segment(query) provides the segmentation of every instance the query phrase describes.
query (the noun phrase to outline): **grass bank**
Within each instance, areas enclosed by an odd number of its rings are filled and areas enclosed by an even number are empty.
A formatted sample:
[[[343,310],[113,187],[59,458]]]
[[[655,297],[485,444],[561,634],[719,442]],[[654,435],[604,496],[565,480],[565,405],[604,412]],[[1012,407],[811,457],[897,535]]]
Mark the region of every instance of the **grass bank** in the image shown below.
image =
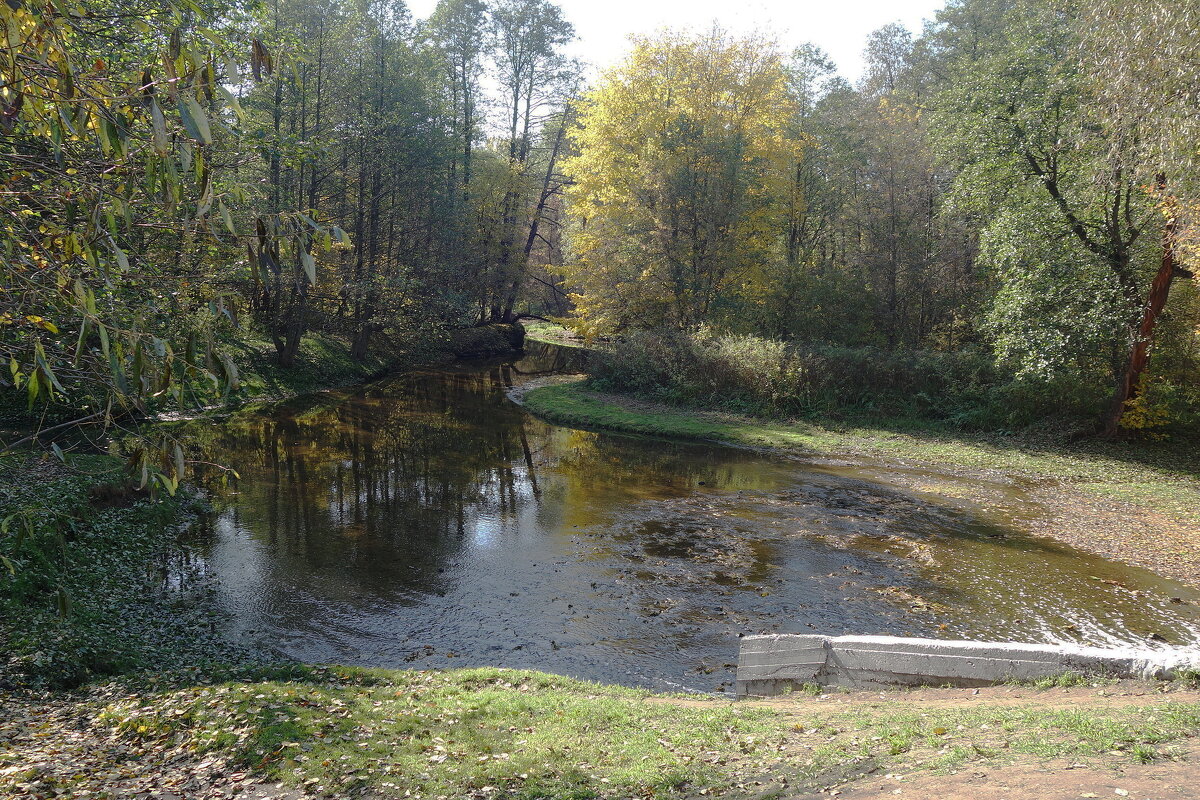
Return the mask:
[[[241,373],[241,387],[236,399],[247,401],[273,399],[325,389],[351,385],[367,380],[402,362],[403,355],[376,349],[361,361],[350,358],[349,343],[341,338],[325,334],[309,334],[304,337],[294,366],[285,368],[278,364],[273,345],[268,340],[248,339],[237,345],[237,356]]]
[[[187,761],[221,764],[221,782],[281,782],[315,796],[453,798],[772,797],[799,790],[828,788],[895,771],[928,773],[976,765],[998,770],[1013,762],[1069,758],[1078,783],[1090,768],[1101,771],[1184,758],[1188,738],[1200,727],[1200,701],[1193,691],[1164,694],[1158,686],[1131,702],[1112,702],[1111,687],[1041,691],[1004,688],[944,697],[901,693],[885,704],[875,695],[798,695],[780,702],[742,705],[716,699],[674,698],[532,672],[482,669],[429,672],[338,669],[298,669],[291,674],[95,686],[85,695],[63,700],[63,720],[85,721],[90,734],[134,755],[127,772],[155,771],[158,788],[176,785],[171,772]],[[26,790],[40,782],[63,792],[97,791],[97,773],[77,761],[63,765],[61,748],[80,734],[55,743],[59,759],[39,756],[47,739],[6,731],[0,719],[0,740],[7,734],[11,750],[0,749],[0,790]],[[14,707],[6,725],[13,728],[40,712],[35,706]],[[125,785],[110,776],[107,791],[119,793]]]
[[[587,428],[769,448],[806,456],[865,456],[935,464],[943,467],[988,470],[1061,481],[1088,493],[1125,501],[1193,523],[1200,522],[1200,463],[1191,442],[1082,442],[1040,441],[1033,435],[990,436],[939,429],[918,421],[898,421],[888,426],[843,425],[830,421],[786,421],[676,407],[591,390],[585,380],[531,389],[522,400],[531,412],[556,423]]]
[[[582,348],[586,346],[584,340],[572,331],[559,324],[542,320],[526,319],[521,321],[527,339],[565,347]]]

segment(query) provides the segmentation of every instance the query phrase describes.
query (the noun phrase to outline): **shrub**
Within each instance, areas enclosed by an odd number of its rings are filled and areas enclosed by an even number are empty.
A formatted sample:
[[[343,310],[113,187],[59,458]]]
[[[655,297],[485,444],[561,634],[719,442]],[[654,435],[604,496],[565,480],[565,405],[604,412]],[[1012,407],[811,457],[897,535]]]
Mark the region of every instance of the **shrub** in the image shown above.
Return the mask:
[[[1007,368],[981,347],[948,352],[924,350],[887,350],[873,346],[851,347],[772,340],[750,335],[724,334],[703,328],[691,335],[669,330],[638,331],[594,360],[592,382],[600,390],[630,393],[677,404],[715,407],[760,414],[794,416],[827,415],[931,418],[966,427],[1022,427],[1052,416],[1093,418],[1102,406],[1108,387],[1091,386],[1065,378],[1036,378]]]

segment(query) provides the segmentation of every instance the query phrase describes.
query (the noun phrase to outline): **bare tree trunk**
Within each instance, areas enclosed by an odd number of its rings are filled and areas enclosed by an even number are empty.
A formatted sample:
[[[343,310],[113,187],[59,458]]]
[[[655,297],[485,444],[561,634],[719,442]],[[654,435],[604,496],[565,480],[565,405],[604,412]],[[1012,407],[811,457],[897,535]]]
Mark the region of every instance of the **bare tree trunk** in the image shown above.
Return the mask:
[[[527,267],[529,258],[537,238],[541,218],[545,211],[548,202],[553,193],[551,184],[569,121],[569,112],[564,112],[548,162],[542,188],[536,208],[531,220],[523,250],[522,270],[511,282],[508,288],[503,315],[501,321],[506,322],[513,322],[513,311],[524,281],[524,271]]]

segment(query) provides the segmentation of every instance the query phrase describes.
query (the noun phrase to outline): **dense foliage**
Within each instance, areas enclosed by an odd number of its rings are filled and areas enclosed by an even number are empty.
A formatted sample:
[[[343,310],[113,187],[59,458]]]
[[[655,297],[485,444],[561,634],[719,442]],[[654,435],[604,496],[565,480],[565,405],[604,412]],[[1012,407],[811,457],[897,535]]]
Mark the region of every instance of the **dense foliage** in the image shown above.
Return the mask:
[[[568,315],[590,336],[656,328],[746,335],[785,342],[792,351],[886,352],[890,359],[962,352],[1008,390],[1055,408],[1065,386],[1079,415],[1151,429],[1189,415],[1200,359],[1191,263],[1196,257],[1200,162],[1195,141],[1200,18],[1184,0],[1081,4],[1073,0],[952,0],[918,37],[893,23],[870,35],[865,76],[852,87],[813,44],[791,51],[766,38],[670,32],[634,39],[628,56],[580,95],[580,69],[563,54],[575,31],[552,0],[443,0],[427,20],[414,20],[403,2],[180,0],[164,3],[15,0],[2,7],[6,35],[0,86],[0,240],[4,248],[0,343],[10,400],[48,425],[79,420],[107,423],[168,405],[195,406],[239,391],[245,342],[266,339],[283,368],[296,364],[310,333],[336,337],[356,360],[473,323],[511,321],[522,311]],[[149,478],[173,489],[183,464],[173,449],[141,448],[132,461]]]
[[[674,348],[674,362],[696,362],[696,380],[668,371],[650,382],[691,397],[697,384],[720,385],[713,398],[772,395],[766,405],[777,412],[811,408],[813,395],[837,396],[834,407],[861,406],[860,382],[879,407],[890,392],[938,398],[932,405],[960,409],[950,417],[996,426],[1065,410],[1108,429],[1155,428],[1194,417],[1200,348],[1197,296],[1188,264],[1195,259],[1198,159],[1195,131],[1200,20],[1192,4],[1171,0],[1086,4],[1065,0],[952,0],[918,38],[897,25],[884,26],[867,41],[867,72],[856,87],[835,76],[828,60],[811,44],[789,54],[772,41],[740,40],[717,31],[691,38],[672,33],[637,42],[624,64],[605,74],[584,100],[568,169],[573,255],[566,266],[583,333],[610,334],[665,327],[681,333],[631,339],[638,356],[614,360],[604,381],[642,386],[645,356]],[[738,334],[761,338],[750,352],[720,361],[747,374],[741,385],[704,354],[727,350]],[[924,376],[923,364],[974,363],[959,383]],[[750,365],[766,352],[790,355],[772,379]],[[909,385],[876,375],[876,363],[904,363]],[[1004,397],[1023,398],[1019,407],[996,407]],[[822,368],[799,367],[820,351]]]
[[[306,335],[320,333],[341,339],[356,360],[455,328],[514,318],[527,284],[558,292],[544,267],[558,258],[558,154],[564,140],[562,114],[578,70],[560,51],[574,31],[548,0],[446,0],[427,22],[414,21],[403,3],[177,0],[164,3],[16,0],[0,7],[6,40],[0,59],[0,243],[5,253],[0,301],[0,348],[10,402],[47,423],[112,422],[166,406],[202,405],[239,390],[246,343],[268,338],[282,367],[296,365]],[[135,459],[149,478],[174,489],[182,465],[174,453],[144,447]]]
[[[548,265],[560,260],[557,228],[566,101],[575,90],[576,66],[561,53],[574,31],[549,0],[445,0],[427,22],[414,22],[403,2],[208,0],[10,0],[0,7],[0,423],[9,429],[0,448],[0,682],[68,684],[138,665],[164,666],[199,659],[211,609],[178,585],[188,569],[174,538],[187,499],[178,490],[192,459],[188,439],[160,428],[116,437],[111,429],[158,412],[194,409],[244,395],[279,394],[361,379],[403,359],[426,360],[446,351],[480,354],[511,348],[518,327],[477,324],[514,321],[520,301],[562,303]],[[19,446],[40,436],[58,460],[31,459]],[[105,442],[126,460],[70,454]]]

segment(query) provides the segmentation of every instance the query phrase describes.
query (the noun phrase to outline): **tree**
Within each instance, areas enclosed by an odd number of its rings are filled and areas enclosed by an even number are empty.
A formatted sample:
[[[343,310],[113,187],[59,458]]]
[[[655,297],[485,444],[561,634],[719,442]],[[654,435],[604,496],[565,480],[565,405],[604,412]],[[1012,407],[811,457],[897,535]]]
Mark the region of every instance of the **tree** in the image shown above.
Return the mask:
[[[1154,210],[1130,161],[1132,140],[1091,110],[1094,98],[1080,69],[1078,45],[1079,6],[1051,0],[965,0],[950,8],[935,36],[935,50],[948,82],[934,101],[936,142],[943,156],[958,171],[952,203],[981,221],[985,237],[995,242],[1001,227],[1025,216],[1017,208],[1030,203],[1029,213],[1055,221],[1050,231],[1040,224],[1004,232],[1006,246],[985,248],[984,255],[1006,253],[1007,264],[985,263],[1001,286],[996,296],[1007,303],[1003,313],[992,318],[1020,321],[1022,328],[1001,335],[1011,343],[1023,337],[1028,341],[1009,350],[1026,354],[1025,370],[1078,361],[1073,355],[1048,359],[1039,344],[1050,330],[1061,331],[1060,341],[1081,356],[1106,352],[1111,356],[1076,377],[1084,381],[1108,379],[1121,371],[1121,337],[1135,341],[1149,243],[1143,235]],[[1045,236],[1068,236],[1075,251],[1057,256],[1059,263],[1074,262],[1074,270],[1046,270],[1060,284],[1030,293],[1017,292],[1017,287],[1040,285],[1020,280],[1005,287],[1007,276],[1022,278],[1010,265],[1024,264],[1023,271],[1042,269],[1047,242],[1037,240],[1039,231]],[[1040,313],[1012,313],[1015,303],[1026,303]],[[1116,304],[1105,301],[1109,285],[1115,291]],[[1099,265],[1107,277],[1097,277],[1090,266]],[[1057,306],[1046,306],[1047,296],[1061,299]],[[1081,324],[1099,335],[1081,336]],[[1086,320],[1078,315],[1083,307],[1089,308]]]
[[[5,189],[0,195],[0,238],[4,251],[0,298],[0,347],[12,384],[34,403],[55,403],[79,417],[60,424],[112,421],[169,398],[184,406],[198,392],[236,388],[237,374],[231,360],[214,349],[212,333],[235,312],[236,302],[208,270],[207,258],[230,234],[219,221],[226,208],[215,167],[229,136],[220,110],[223,102],[237,107],[225,85],[237,65],[220,31],[202,25],[220,26],[228,8],[169,2],[145,8],[135,3],[23,0],[0,7],[7,45],[0,56],[0,160]],[[182,457],[161,453],[161,483],[174,490]],[[135,460],[145,484],[151,473],[152,453],[140,449]]]
[[[538,187],[529,171],[535,132],[541,123],[557,110],[573,95],[578,66],[560,54],[560,49],[574,38],[574,27],[563,18],[560,8],[547,0],[500,0],[492,10],[492,24],[496,45],[495,60],[501,93],[506,102],[505,112],[507,155],[507,171],[498,229],[495,235],[493,287],[489,312],[491,321],[510,321],[518,294],[524,282],[529,238],[519,235],[525,221],[527,196],[545,193],[549,178]],[[552,173],[562,140],[557,137],[549,159]],[[540,208],[529,225],[536,232]]]
[[[580,124],[573,137],[578,153],[564,166],[573,183],[567,194],[575,224],[569,277],[580,289],[581,310],[596,327],[607,328],[668,322],[684,329],[708,320],[726,299],[749,292],[760,281],[762,264],[777,251],[782,210],[802,143],[784,135],[792,112],[782,58],[773,43],[757,38],[736,39],[716,29],[696,39],[673,33],[636,40],[625,62],[605,74],[580,105]]]
[[[1161,215],[1160,262],[1142,303],[1141,314],[1104,423],[1105,434],[1114,435],[1127,409],[1141,391],[1158,322],[1166,307],[1173,281],[1196,277],[1183,263],[1200,241],[1200,149],[1195,145],[1200,133],[1200,100],[1194,88],[1200,84],[1200,10],[1194,3],[1171,0],[1143,0],[1124,4],[1106,0],[1089,6],[1081,25],[1085,69],[1092,81],[1100,116],[1114,133],[1114,156],[1124,168],[1152,186]]]
[[[433,14],[426,24],[426,28],[441,57],[450,91],[450,103],[453,110],[452,135],[459,141],[460,165],[457,153],[451,164],[450,175],[452,180],[461,187],[464,201],[468,201],[471,181],[471,158],[479,135],[480,75],[482,58],[486,48],[487,5],[481,0],[440,0]]]

